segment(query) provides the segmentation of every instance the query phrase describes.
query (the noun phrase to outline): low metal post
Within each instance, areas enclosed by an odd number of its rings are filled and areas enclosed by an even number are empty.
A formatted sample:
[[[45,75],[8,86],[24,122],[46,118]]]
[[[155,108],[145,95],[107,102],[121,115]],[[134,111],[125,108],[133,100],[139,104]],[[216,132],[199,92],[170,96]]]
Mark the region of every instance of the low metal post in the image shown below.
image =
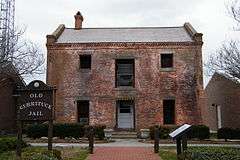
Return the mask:
[[[182,146],[183,152],[187,150],[187,136],[185,135],[181,138],[183,138],[182,141]]]
[[[159,153],[159,128],[157,127],[155,127],[154,132],[154,151],[155,153]]]
[[[89,150],[90,154],[93,154],[94,144],[94,128],[92,127],[90,127],[89,133],[90,131],[89,136]]]
[[[51,151],[52,149],[52,145],[53,131],[53,120],[51,120],[53,119],[49,120],[48,133],[48,150]]]
[[[177,138],[177,155],[179,155],[183,152],[182,151],[181,138]]]
[[[23,122],[20,120],[17,121],[18,128],[17,141],[16,154],[16,158],[17,160],[21,160],[22,146],[22,132]]]

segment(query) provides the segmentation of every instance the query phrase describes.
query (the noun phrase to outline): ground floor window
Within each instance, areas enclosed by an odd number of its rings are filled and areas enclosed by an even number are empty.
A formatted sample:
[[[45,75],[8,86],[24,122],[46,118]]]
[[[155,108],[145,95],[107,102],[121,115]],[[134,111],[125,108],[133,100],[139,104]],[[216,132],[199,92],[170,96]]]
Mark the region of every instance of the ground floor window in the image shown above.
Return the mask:
[[[78,121],[80,124],[84,124],[88,125],[89,123],[89,101],[82,100],[77,102],[78,114]]]
[[[163,114],[164,124],[175,124],[175,100],[163,100]]]

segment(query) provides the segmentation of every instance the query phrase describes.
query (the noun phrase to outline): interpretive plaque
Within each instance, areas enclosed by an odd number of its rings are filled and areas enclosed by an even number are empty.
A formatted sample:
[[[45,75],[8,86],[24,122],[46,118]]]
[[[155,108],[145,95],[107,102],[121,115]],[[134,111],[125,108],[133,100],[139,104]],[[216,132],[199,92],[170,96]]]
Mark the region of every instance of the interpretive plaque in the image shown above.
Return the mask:
[[[184,134],[190,130],[191,126],[192,125],[185,124],[183,125],[174,131],[169,134],[171,138],[172,137],[174,139],[175,139],[182,136]]]
[[[178,158],[179,160],[179,155],[181,155],[181,153],[187,150],[187,135],[191,128],[191,125],[185,124],[183,125],[168,135],[171,137],[175,140],[176,140],[177,146],[177,152]]]

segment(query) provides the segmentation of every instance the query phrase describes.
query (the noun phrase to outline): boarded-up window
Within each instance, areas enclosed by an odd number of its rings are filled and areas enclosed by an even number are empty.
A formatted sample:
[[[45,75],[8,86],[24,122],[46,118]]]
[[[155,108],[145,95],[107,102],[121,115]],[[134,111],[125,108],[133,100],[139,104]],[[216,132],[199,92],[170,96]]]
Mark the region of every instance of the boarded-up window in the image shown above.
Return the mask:
[[[161,68],[172,68],[173,66],[173,54],[161,54]]]
[[[78,122],[81,124],[87,124],[88,126],[89,122],[89,101],[81,100],[83,101],[79,101],[77,102],[78,112]]]
[[[119,59],[121,60],[116,60],[116,87],[121,86],[134,86],[134,59]]]
[[[163,100],[163,110],[164,124],[175,124],[175,100]]]
[[[91,69],[91,55],[80,55],[80,68],[83,69]]]

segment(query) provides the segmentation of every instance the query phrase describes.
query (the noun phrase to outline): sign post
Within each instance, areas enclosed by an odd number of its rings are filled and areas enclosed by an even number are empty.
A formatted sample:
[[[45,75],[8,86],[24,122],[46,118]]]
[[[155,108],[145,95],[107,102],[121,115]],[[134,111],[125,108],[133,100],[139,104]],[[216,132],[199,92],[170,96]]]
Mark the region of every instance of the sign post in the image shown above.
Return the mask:
[[[168,135],[171,137],[175,140],[176,140],[177,146],[177,155],[179,155],[186,150],[187,150],[187,134],[191,128],[191,125],[185,124],[183,125]]]
[[[159,138],[160,140],[159,135],[159,128],[157,125],[154,129],[154,151],[155,153],[159,153]]]
[[[21,158],[21,148],[22,134],[22,130],[23,122],[27,121],[29,122],[36,121],[40,122],[49,121],[48,136],[48,150],[52,150],[53,125],[53,118],[54,106],[55,100],[54,100],[56,89],[52,87],[45,84],[44,82],[36,80],[37,81],[32,81],[29,85],[23,88],[18,88],[16,91],[18,95],[17,102],[17,119],[19,123],[18,124],[18,135],[17,156]]]

